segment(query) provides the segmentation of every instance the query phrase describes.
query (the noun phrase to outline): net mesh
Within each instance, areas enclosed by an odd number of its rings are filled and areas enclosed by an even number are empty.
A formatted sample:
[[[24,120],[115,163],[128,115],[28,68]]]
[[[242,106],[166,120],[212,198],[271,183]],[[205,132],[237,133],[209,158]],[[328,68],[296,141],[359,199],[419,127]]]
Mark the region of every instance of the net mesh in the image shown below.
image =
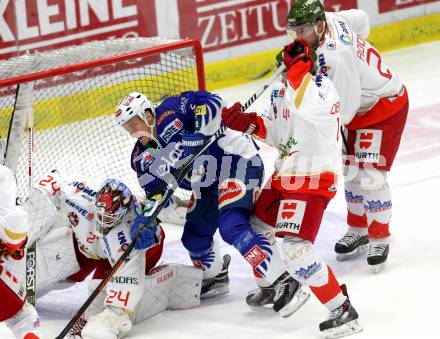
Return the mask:
[[[37,179],[54,168],[68,175],[78,174],[101,181],[107,177],[114,177],[123,180],[137,196],[142,194],[134,172],[130,166],[130,154],[135,140],[113,121],[113,113],[120,100],[131,92],[142,92],[157,104],[167,96],[186,90],[200,90],[199,80],[201,75],[197,73],[195,47],[191,45],[179,49],[153,53],[150,47],[166,45],[171,46],[177,41],[154,38],[137,38],[95,43],[44,53],[16,58],[0,63],[0,79],[11,77],[22,77],[31,72],[36,72],[95,60],[92,68],[80,68],[75,71],[67,70],[59,74],[52,73],[35,80],[32,98],[34,113],[34,147],[32,157],[33,178]],[[7,139],[14,107],[17,85],[12,85],[0,87],[0,137],[3,145]],[[27,130],[23,132],[22,145],[16,172],[20,196],[25,199],[29,193]],[[110,64],[101,64],[98,59],[144,49],[145,53],[132,59],[124,60],[116,60]],[[188,192],[180,193],[187,197]]]

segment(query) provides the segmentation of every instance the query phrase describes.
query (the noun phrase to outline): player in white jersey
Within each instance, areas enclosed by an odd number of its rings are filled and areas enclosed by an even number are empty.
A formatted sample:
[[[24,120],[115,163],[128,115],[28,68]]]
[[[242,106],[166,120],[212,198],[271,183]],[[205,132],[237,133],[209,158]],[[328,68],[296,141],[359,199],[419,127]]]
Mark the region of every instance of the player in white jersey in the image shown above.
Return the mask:
[[[0,164],[0,190],[1,194],[0,205],[0,316],[0,321],[5,323],[11,330],[15,338],[20,339],[36,339],[41,338],[39,318],[34,307],[26,301],[26,291],[21,281],[14,276],[4,265],[10,261],[20,260],[24,254],[24,248],[27,241],[27,234],[29,227],[29,222],[27,213],[21,205],[17,205],[17,189],[15,176],[11,170]]]
[[[148,221],[147,210],[154,208],[148,203],[140,204],[131,193],[128,187],[117,179],[106,179],[98,188],[86,180],[65,180],[54,170],[39,181],[26,204],[30,213],[44,215],[38,223],[34,223],[33,239],[40,237],[37,241],[37,291],[38,295],[58,287],[56,283],[66,279],[76,281],[82,280],[94,270],[93,278],[88,285],[90,290],[96,288],[111,267],[128,248],[140,225],[132,221],[136,217],[144,222]],[[169,265],[155,266],[162,253],[164,231],[155,221],[149,228],[142,231],[133,251],[125,262],[108,283],[104,293],[100,293],[86,312],[87,322],[81,332],[81,326],[72,330],[70,336],[80,335],[87,339],[99,339],[118,338],[130,330],[133,322],[139,322],[167,309],[184,309],[199,305],[202,271],[193,267],[181,265]],[[36,202],[40,203],[38,209],[33,206]]]
[[[336,192],[337,175],[340,164],[339,107],[339,97],[331,81],[321,75],[313,76],[313,51],[304,40],[297,40],[284,48],[284,62],[287,68],[287,84],[274,89],[271,99],[271,106],[263,116],[252,113],[245,114],[240,111],[240,102],[222,112],[223,123],[229,128],[251,134],[279,150],[279,156],[275,163],[275,171],[270,182],[261,193],[255,205],[254,215],[251,219],[251,224],[266,230],[271,229],[277,237],[283,238],[282,250],[289,274],[302,283],[309,286],[321,303],[330,310],[330,318],[320,324],[320,329],[325,337],[334,338],[355,333],[362,330],[357,321],[358,315],[351,304],[346,292],[345,285],[340,286],[331,269],[312,248],[319,229],[324,211]]]
[[[289,12],[287,30],[292,39],[297,37],[306,40],[315,50],[318,56],[316,63],[319,73],[331,79],[340,95],[341,107],[341,123],[345,128],[344,142],[346,151],[345,168],[345,192],[348,211],[347,222],[349,227],[345,236],[336,243],[335,250],[340,261],[365,252],[369,243],[367,262],[376,272],[382,269],[387,259],[389,248],[389,226],[391,215],[391,194],[387,179],[387,173],[391,168],[400,143],[408,112],[408,94],[397,73],[391,70],[384,62],[377,50],[366,40],[370,29],[368,16],[364,11],[355,9],[327,14],[319,0],[298,0]]]

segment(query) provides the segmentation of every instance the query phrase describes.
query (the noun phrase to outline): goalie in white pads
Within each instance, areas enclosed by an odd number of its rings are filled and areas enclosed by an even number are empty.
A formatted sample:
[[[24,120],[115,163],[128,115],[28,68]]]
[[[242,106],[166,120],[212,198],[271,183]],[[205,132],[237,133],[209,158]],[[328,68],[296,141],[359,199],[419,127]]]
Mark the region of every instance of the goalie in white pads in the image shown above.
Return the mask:
[[[323,215],[328,203],[336,193],[337,174],[340,163],[339,112],[339,97],[332,83],[321,76],[314,76],[313,60],[316,56],[304,40],[297,40],[284,48],[284,62],[287,68],[287,85],[280,87],[276,95],[272,94],[272,103],[266,115],[259,117],[256,113],[242,114],[240,102],[222,112],[223,123],[229,128],[250,134],[279,149],[279,157],[275,164],[275,171],[270,182],[260,195],[255,205],[255,211],[251,222],[267,229],[272,229],[276,236],[283,238],[282,249],[289,273],[296,279],[309,287],[319,300],[330,312],[330,318],[319,325],[323,337],[334,338],[358,332],[362,330],[358,323],[358,314],[351,304],[344,285],[340,286],[330,267],[322,260],[313,248],[313,244],[318,233]]]
[[[23,207],[17,204],[17,189],[15,177],[12,171],[0,164],[0,190],[1,194],[0,205],[0,312],[0,321],[5,322],[8,328],[12,331],[15,338],[22,339],[36,339],[41,338],[39,318],[34,307],[26,301],[26,291],[21,281],[4,266],[22,258],[24,254],[24,250],[27,240],[27,234],[29,222],[27,214]]]
[[[56,282],[67,279],[75,281],[83,280],[88,274],[95,270],[89,289],[94,290],[111,267],[130,244],[134,235],[141,225],[132,223],[134,217],[146,212],[155,206],[148,203],[144,205],[134,202],[135,198],[126,185],[116,179],[106,179],[102,185],[96,189],[90,183],[83,181],[74,181],[64,182],[57,172],[53,172],[39,181],[29,200],[28,210],[32,210],[32,202],[39,201],[38,213],[43,214],[41,201],[45,201],[46,223],[40,222],[40,238],[37,242],[37,292],[41,294],[56,287]],[[87,311],[85,317],[87,321],[84,328],[78,326],[71,331],[70,336],[80,335],[84,338],[118,338],[131,329],[133,323],[141,321],[167,309],[183,309],[198,306],[199,302],[202,271],[193,267],[181,265],[165,265],[154,268],[162,253],[164,233],[160,225],[155,223],[150,227],[142,231],[134,249],[127,260],[108,283],[104,293],[99,294]],[[46,233],[52,226],[56,226]]]

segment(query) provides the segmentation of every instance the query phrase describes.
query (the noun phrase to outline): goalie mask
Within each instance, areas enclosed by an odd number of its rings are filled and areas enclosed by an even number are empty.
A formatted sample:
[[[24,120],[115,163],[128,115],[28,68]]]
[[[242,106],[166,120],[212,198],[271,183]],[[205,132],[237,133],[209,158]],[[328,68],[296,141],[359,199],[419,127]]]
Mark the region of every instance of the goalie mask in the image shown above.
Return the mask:
[[[116,121],[120,126],[122,126],[131,119],[136,116],[141,117],[142,121],[146,121],[146,112],[149,110],[154,116],[155,112],[155,107],[149,99],[144,95],[140,93],[136,92],[132,92],[125,98],[120,102],[116,109],[115,115]]]
[[[119,180],[115,179],[108,179],[104,181],[102,188],[98,191],[94,211],[94,217],[97,223],[97,231],[102,234],[107,234],[112,227],[119,224],[130,209],[134,198],[129,188]]]

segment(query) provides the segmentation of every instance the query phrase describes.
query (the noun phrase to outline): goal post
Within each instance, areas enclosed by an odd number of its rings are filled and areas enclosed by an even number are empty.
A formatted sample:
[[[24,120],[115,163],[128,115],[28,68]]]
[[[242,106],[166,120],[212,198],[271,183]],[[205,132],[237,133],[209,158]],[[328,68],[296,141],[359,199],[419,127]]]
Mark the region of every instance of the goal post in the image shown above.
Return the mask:
[[[157,38],[133,38],[101,41],[40,53],[28,54],[0,62],[0,147],[0,160],[5,156],[4,162],[16,172],[19,194],[23,199],[29,195],[28,174],[28,143],[26,115],[29,109],[33,109],[33,140],[32,165],[33,177],[36,179],[54,168],[67,175],[78,174],[98,180],[113,177],[123,180],[136,195],[142,195],[135,173],[130,166],[130,154],[135,141],[114,122],[113,113],[120,100],[131,92],[142,92],[158,105],[165,97],[187,90],[205,90],[205,83],[202,47],[198,41],[190,39],[180,40]]]

